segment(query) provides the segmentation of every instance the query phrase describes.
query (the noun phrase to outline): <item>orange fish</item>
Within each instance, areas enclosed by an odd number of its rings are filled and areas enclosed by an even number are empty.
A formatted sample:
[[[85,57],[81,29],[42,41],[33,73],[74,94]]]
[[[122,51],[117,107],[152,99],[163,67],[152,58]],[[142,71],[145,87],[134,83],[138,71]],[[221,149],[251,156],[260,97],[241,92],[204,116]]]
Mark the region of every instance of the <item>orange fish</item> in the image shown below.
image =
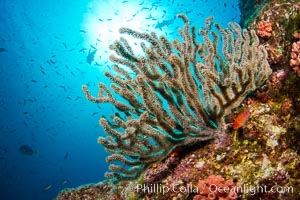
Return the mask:
[[[237,129],[241,127],[245,124],[248,119],[250,115],[250,109],[248,109],[239,114],[233,124],[233,129]]]

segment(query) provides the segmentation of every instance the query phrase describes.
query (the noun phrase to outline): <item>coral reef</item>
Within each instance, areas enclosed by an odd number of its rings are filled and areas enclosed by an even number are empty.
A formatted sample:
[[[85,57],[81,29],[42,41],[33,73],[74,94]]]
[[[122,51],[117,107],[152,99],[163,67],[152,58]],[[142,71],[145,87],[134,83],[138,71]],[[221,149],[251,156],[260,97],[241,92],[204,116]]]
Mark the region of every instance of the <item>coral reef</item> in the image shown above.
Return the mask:
[[[225,184],[227,180],[232,180],[229,185],[236,191],[237,199],[254,200],[295,200],[300,199],[300,154],[300,80],[290,66],[293,44],[299,40],[300,20],[300,2],[296,0],[263,0],[241,0],[239,5],[249,8],[246,12],[242,11],[243,25],[257,31],[258,23],[265,20],[272,24],[272,33],[270,37],[264,38],[260,36],[260,41],[266,48],[268,52],[268,60],[273,71],[266,84],[257,89],[254,93],[250,93],[240,106],[232,110],[225,118],[226,126],[223,133],[229,137],[223,139],[222,144],[209,140],[199,142],[187,147],[182,146],[171,150],[167,157],[154,163],[136,180],[122,182],[115,186],[111,181],[103,183],[97,194],[84,193],[84,191],[94,191],[90,187],[66,190],[59,195],[57,199],[67,199],[72,196],[72,199],[78,199],[85,194],[97,199],[139,199],[143,200],[208,199],[208,195],[199,194],[198,182],[207,184],[220,185]],[[244,110],[250,110],[249,118],[237,129],[233,129],[233,123]],[[216,199],[216,194],[211,197]]]
[[[272,199],[279,199],[283,200],[288,199],[295,200],[300,198],[300,175],[299,171],[300,163],[299,149],[300,133],[294,125],[299,124],[300,117],[296,117],[297,123],[290,123],[286,116],[279,117],[276,103],[272,102],[268,103],[262,103],[256,100],[244,101],[244,107],[251,107],[252,111],[250,119],[242,128],[230,135],[229,144],[225,147],[216,149],[216,144],[211,141],[203,142],[191,148],[183,148],[171,155],[163,161],[148,169],[138,180],[125,182],[118,185],[112,185],[112,182],[108,181],[100,185],[90,186],[76,190],[72,189],[64,191],[58,196],[57,200],[65,200],[70,198],[76,200],[81,200],[84,194],[101,199],[138,199],[145,200],[196,199],[202,196],[198,187],[199,183],[203,182],[211,186],[218,185],[221,189],[224,184],[228,186],[237,193],[238,199],[256,200],[257,199],[267,200]],[[98,195],[89,193],[85,191],[97,191]],[[167,188],[164,193],[158,188]],[[228,132],[232,132],[229,128]]]
[[[111,195],[111,191],[116,187],[108,181],[104,181],[99,184],[95,185],[86,185],[82,187],[77,188],[76,190],[74,189],[68,189],[61,192],[56,199],[59,200],[77,200],[86,199],[91,200],[102,199],[99,197],[103,197],[103,199],[117,200],[121,199],[116,195]]]
[[[105,75],[114,83],[110,86],[115,95],[103,83],[99,83],[99,92],[98,97],[92,97],[87,87],[82,86],[88,100],[98,103],[112,103],[119,112],[111,116],[112,121],[103,116],[100,120],[101,125],[109,136],[98,140],[112,155],[106,158],[107,162],[112,162],[109,168],[111,172],[106,173],[106,178],[111,178],[115,181],[134,179],[154,163],[162,160],[168,156],[172,150],[179,146],[192,145],[200,141],[214,139],[221,144],[226,140],[224,117],[240,104],[248,93],[258,87],[267,79],[271,72],[267,59],[267,54],[264,47],[260,45],[258,38],[254,30],[249,31],[241,29],[237,23],[230,23],[228,29],[223,29],[216,23],[211,23],[213,17],[207,18],[205,29],[199,30],[205,42],[201,44],[197,42],[195,27],[191,27],[186,16],[181,14],[177,15],[185,22],[183,30],[179,30],[182,40],[177,39],[171,42],[164,36],[158,38],[155,33],[140,33],[127,28],[121,28],[120,32],[142,40],[141,47],[145,55],[136,56],[127,42],[123,37],[109,47],[117,54],[109,58],[117,64],[124,65],[130,68],[132,73],[126,71],[117,65],[113,66],[115,72],[106,72]],[[122,101],[118,101],[114,96],[122,96]],[[113,164],[120,161],[121,165]],[[222,49],[218,49],[220,42]]]
[[[284,0],[267,0],[263,1],[256,1],[260,2],[261,8],[259,12],[255,13],[255,18],[253,15],[247,24],[248,29],[253,29],[257,28],[257,34],[260,35],[260,31],[258,27],[266,28],[269,26],[261,26],[266,24],[266,23],[270,24],[269,30],[271,28],[271,34],[266,34],[266,31],[261,37],[261,42],[266,48],[268,52],[268,60],[274,72],[282,68],[285,71],[290,71],[290,66],[289,66],[291,57],[290,57],[292,50],[292,45],[295,41],[297,34],[300,28],[300,2],[297,0],[292,0],[288,1]],[[269,37],[262,37],[266,35]],[[248,1],[246,0],[240,0],[243,1]],[[294,61],[292,61],[295,65]]]

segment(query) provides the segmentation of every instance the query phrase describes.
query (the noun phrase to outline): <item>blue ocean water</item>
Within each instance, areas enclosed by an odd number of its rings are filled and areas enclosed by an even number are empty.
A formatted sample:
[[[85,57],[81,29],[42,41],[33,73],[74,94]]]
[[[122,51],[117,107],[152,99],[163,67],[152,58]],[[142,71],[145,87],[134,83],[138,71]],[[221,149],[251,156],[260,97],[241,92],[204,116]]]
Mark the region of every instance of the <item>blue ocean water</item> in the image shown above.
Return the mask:
[[[95,183],[104,179],[104,174],[108,166],[105,160],[107,154],[102,146],[97,144],[97,137],[106,135],[98,123],[100,116],[108,115],[114,111],[112,106],[105,104],[98,105],[86,100],[81,88],[83,84],[88,85],[93,94],[97,95],[97,82],[110,83],[103,75],[103,71],[111,70],[111,64],[108,60],[108,56],[112,53],[107,46],[120,36],[117,29],[124,26],[137,30],[150,32],[155,30],[159,35],[166,34],[171,40],[177,37],[176,27],[182,26],[182,22],[174,17],[177,13],[184,13],[189,17],[191,24],[199,28],[204,27],[205,17],[214,16],[216,21],[224,27],[230,21],[239,22],[240,16],[238,5],[238,1],[208,0],[96,0],[92,1],[84,0],[55,0],[51,1],[35,0],[0,0],[0,9],[0,123],[0,199],[6,200],[29,200],[38,199],[42,200],[53,199],[60,190],[89,183]],[[129,43],[137,42],[129,38]]]

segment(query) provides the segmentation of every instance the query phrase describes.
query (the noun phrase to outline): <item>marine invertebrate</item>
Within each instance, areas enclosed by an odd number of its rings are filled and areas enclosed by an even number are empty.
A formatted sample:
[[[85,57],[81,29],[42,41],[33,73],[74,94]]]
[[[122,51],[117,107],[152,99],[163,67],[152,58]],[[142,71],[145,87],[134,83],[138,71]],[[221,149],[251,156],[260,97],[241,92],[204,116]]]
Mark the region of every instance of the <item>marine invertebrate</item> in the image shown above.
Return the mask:
[[[231,181],[229,180],[225,181],[223,177],[219,175],[210,175],[204,180],[199,180],[198,183],[198,193],[200,193],[193,198],[194,200],[201,199],[206,199],[211,200],[209,199],[215,200],[219,199],[226,200],[233,200],[237,199],[238,196],[234,188],[235,184]]]
[[[271,37],[272,33],[272,26],[271,22],[265,21],[260,21],[257,26],[257,33],[259,36],[263,38],[267,38]]]
[[[299,39],[300,39],[300,32],[296,32],[293,34],[294,38]]]
[[[98,103],[112,103],[119,112],[111,115],[109,120],[106,116],[101,117],[100,124],[108,135],[106,138],[100,137],[98,141],[112,154],[105,159],[111,163],[109,168],[111,172],[106,173],[106,177],[116,180],[123,180],[134,179],[154,163],[162,160],[178,146],[194,144],[199,141],[214,139],[219,142],[226,138],[224,118],[234,108],[240,105],[247,94],[262,84],[270,74],[271,70],[267,61],[267,54],[265,48],[259,44],[258,38],[254,31],[241,30],[240,26],[236,23],[230,23],[228,29],[223,29],[217,23],[211,24],[213,17],[207,18],[205,29],[199,30],[204,40],[203,44],[197,42],[195,27],[191,27],[186,16],[181,14],[177,16],[184,20],[184,28],[178,30],[183,40],[177,39],[171,42],[164,36],[159,37],[154,33],[142,33],[126,28],[121,28],[120,33],[127,34],[143,41],[140,45],[144,55],[135,55],[127,40],[123,38],[114,42],[110,47],[117,55],[110,56],[110,60],[117,64],[123,65],[131,70],[127,71],[116,64],[113,68],[114,72],[105,72],[106,76],[113,82],[110,86],[111,90],[103,83],[99,83],[99,90],[98,97],[92,97],[86,86],[82,87],[88,100]],[[221,41],[222,49],[218,49]]]
[[[288,114],[292,114],[294,111],[293,105],[293,101],[290,99],[285,99],[282,103],[279,110],[279,115],[283,116],[287,116]]]
[[[282,69],[281,69],[277,71],[272,73],[271,77],[267,80],[267,82],[268,88],[272,89],[274,91],[280,91],[281,88],[282,90],[282,84],[283,80],[287,78],[287,75],[288,73]]]
[[[293,69],[299,78],[300,76],[300,40],[298,41],[293,43],[292,46],[292,50],[291,54],[290,65]]]

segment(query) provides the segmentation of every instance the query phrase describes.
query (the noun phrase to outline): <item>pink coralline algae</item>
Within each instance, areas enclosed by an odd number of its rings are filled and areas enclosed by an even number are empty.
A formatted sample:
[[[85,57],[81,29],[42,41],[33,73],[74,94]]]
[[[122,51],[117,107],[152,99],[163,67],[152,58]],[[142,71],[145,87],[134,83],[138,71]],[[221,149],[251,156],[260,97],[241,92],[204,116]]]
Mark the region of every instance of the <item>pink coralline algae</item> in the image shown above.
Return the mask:
[[[257,26],[257,33],[260,37],[264,38],[268,38],[271,37],[272,33],[272,26],[271,22],[264,21],[260,21]]]
[[[169,170],[173,168],[176,164],[177,163],[179,162],[179,158],[176,156],[169,156],[171,157],[167,158],[165,162],[157,164],[154,164],[151,169],[147,171],[144,177],[144,182],[147,183],[151,183],[156,182],[160,180],[167,175],[167,174],[171,172]]]
[[[267,80],[267,84],[269,88],[275,91],[279,91],[282,87],[282,82],[287,76],[287,72],[282,69],[281,69],[277,71],[272,74],[271,77]]]
[[[223,177],[219,175],[210,175],[204,180],[199,180],[198,183],[198,195],[194,196],[193,200],[233,200],[237,199],[238,196],[235,190],[235,184],[231,181],[229,180],[225,181]]]
[[[290,65],[293,69],[299,78],[300,76],[300,40],[298,41],[293,43],[292,46],[292,50],[290,62]]]

